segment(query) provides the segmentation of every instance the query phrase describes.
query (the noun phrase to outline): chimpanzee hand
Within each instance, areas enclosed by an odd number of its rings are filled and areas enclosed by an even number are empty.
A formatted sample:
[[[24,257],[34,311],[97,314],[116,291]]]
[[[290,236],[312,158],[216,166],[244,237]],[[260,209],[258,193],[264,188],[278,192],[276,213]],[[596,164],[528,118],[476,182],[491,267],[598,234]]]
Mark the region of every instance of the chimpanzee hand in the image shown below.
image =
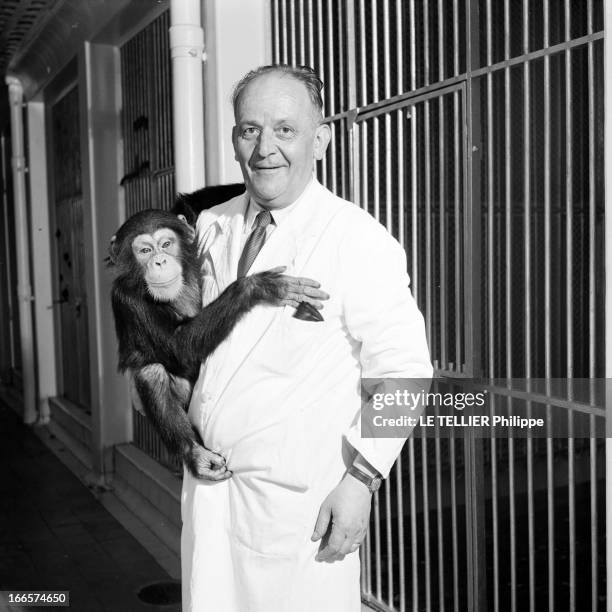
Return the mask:
[[[286,267],[282,266],[244,278],[243,280],[251,285],[250,289],[254,295],[263,301],[276,305],[288,305],[297,308],[301,302],[307,302],[320,311],[323,307],[321,300],[327,300],[330,296],[320,289],[320,282],[304,277],[295,277],[282,274]]]
[[[185,454],[184,460],[188,469],[193,476],[200,479],[219,481],[225,480],[231,477],[232,473],[227,468],[223,457],[207,449],[201,445],[195,442]]]

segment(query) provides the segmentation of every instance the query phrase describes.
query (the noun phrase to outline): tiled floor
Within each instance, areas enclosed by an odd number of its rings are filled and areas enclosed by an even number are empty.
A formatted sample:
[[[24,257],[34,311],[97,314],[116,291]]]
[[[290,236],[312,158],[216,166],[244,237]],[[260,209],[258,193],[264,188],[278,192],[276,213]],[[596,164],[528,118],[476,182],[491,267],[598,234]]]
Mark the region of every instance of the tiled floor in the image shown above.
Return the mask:
[[[106,510],[93,495],[19,419],[14,413],[0,403],[0,590],[70,590],[71,612],[163,610],[169,612],[179,612],[179,604],[159,606],[144,604],[136,595],[142,587],[160,581],[172,580],[155,560]]]

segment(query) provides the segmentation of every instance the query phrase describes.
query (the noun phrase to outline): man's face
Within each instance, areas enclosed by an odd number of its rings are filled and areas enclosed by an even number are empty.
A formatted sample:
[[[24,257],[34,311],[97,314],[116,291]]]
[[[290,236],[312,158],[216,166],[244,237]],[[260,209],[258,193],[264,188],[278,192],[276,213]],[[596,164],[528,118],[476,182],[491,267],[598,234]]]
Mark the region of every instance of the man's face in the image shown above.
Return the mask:
[[[240,164],[247,189],[256,202],[268,209],[279,209],[291,204],[299,197],[312,177],[315,159],[321,159],[329,141],[329,128],[325,125],[317,125],[315,110],[304,84],[292,77],[281,73],[271,73],[258,77],[245,87],[235,112],[236,125],[233,130],[233,142],[236,159]]]

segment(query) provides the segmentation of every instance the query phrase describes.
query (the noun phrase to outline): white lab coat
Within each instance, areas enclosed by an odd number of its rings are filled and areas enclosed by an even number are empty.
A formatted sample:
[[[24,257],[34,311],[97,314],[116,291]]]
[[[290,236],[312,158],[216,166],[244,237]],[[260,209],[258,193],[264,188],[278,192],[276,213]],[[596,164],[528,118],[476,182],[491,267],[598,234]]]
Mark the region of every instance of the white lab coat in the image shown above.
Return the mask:
[[[342,562],[322,563],[313,561],[320,544],[310,541],[321,502],[341,479],[355,449],[386,476],[405,440],[395,439],[361,439],[359,431],[360,377],[430,377],[431,369],[423,321],[408,288],[405,252],[380,224],[355,205],[336,197],[313,179],[285,220],[271,233],[248,274],[286,265],[287,273],[316,279],[331,296],[323,308],[324,323],[294,319],[292,307],[258,306],[239,323],[229,337],[202,366],[188,415],[200,432],[206,446],[224,456],[234,476],[220,484],[196,480],[185,470],[182,498],[182,554],[183,608],[184,612],[356,612],[360,611],[359,555],[349,554]],[[236,278],[247,196],[240,196],[199,215],[198,230],[205,253],[204,303],[208,303]]]

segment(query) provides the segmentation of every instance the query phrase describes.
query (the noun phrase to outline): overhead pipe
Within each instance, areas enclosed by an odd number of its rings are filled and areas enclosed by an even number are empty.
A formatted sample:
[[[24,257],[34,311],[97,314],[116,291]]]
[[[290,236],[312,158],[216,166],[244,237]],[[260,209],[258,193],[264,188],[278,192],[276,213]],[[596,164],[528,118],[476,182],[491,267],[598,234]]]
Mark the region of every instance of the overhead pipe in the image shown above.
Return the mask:
[[[19,79],[7,75],[6,82],[8,87],[10,110],[12,162],[17,268],[17,296],[19,316],[24,408],[23,419],[26,424],[32,424],[37,420],[33,322],[31,304],[33,300],[30,276],[29,258],[30,254],[25,177],[26,167],[24,150],[23,107],[23,88]]]
[[[170,16],[171,26],[169,32],[172,69],[174,143],[175,183],[177,192],[191,192],[204,186],[205,180],[203,94],[203,60],[204,38],[201,23],[201,0],[170,0]]]

